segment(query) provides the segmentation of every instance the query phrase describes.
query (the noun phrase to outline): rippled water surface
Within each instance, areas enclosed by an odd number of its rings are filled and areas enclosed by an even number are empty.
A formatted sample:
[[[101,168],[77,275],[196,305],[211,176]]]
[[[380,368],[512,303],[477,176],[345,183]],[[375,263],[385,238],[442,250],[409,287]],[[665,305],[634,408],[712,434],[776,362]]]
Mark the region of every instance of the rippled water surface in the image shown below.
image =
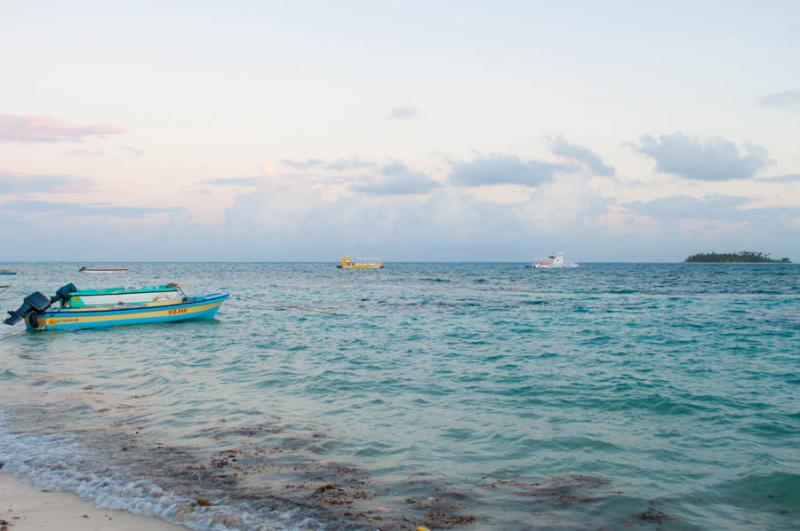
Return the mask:
[[[155,515],[199,529],[243,528],[408,529],[416,525],[456,529],[593,528],[714,528],[793,529],[800,520],[800,269],[791,265],[588,264],[574,270],[541,271],[514,264],[390,264],[382,271],[339,271],[330,264],[137,264],[125,276],[78,276],[76,264],[12,264],[22,274],[2,280],[13,287],[0,295],[3,309],[13,309],[34,289],[50,293],[68,281],[83,287],[131,286],[178,281],[190,293],[229,291],[231,296],[214,321],[52,333],[23,333],[4,326],[0,343],[0,457],[5,469],[43,487],[69,489],[105,505]]]

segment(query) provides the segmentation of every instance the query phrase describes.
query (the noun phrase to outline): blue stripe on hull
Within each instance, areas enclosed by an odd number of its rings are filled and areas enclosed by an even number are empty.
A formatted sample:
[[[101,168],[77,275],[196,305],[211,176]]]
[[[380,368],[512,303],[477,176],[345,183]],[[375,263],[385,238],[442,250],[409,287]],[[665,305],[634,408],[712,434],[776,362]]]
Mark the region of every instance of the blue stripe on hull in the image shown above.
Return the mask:
[[[136,318],[132,317],[129,319],[101,322],[78,323],[72,324],[59,324],[46,327],[46,330],[58,331],[59,330],[99,328],[104,328],[116,326],[162,323],[195,320],[204,320],[213,319],[220,308],[218,307],[188,315],[180,315],[145,318]]]

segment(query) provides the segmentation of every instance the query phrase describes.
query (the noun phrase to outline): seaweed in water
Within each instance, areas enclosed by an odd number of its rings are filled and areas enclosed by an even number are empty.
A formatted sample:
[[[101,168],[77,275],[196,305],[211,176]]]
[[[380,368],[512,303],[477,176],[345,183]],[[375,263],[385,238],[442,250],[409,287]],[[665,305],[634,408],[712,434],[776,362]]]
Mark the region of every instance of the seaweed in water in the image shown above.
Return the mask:
[[[602,499],[609,494],[617,495],[622,493],[611,489],[610,481],[599,477],[584,475],[569,475],[565,476],[556,476],[542,482],[528,482],[512,480],[496,480],[479,485],[484,488],[495,489],[501,487],[515,487],[514,494],[541,500],[555,501],[561,504],[568,504],[576,502],[588,503]],[[602,492],[597,492],[602,488]],[[587,493],[587,489],[591,494]]]
[[[456,503],[441,497],[430,497],[426,498],[406,498],[405,503],[417,510],[425,512],[419,520],[427,527],[441,529],[448,529],[462,525],[470,524],[475,522],[476,517],[472,515],[465,515],[457,514],[457,511],[462,510],[462,504]]]
[[[650,501],[649,505],[647,510],[626,521],[626,526],[634,525],[638,522],[643,522],[655,524],[661,524],[667,521],[676,520],[677,517],[665,513],[658,508],[656,501]]]

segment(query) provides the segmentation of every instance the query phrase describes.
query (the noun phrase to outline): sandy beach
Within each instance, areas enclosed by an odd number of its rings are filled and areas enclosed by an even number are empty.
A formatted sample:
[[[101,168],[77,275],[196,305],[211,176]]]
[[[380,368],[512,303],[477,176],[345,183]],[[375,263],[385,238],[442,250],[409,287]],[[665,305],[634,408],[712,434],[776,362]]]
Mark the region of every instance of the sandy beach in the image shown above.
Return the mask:
[[[131,531],[139,529],[146,529],[156,531],[171,531],[186,529],[155,518],[136,515],[124,511],[104,509],[99,508],[92,503],[81,499],[74,494],[62,492],[46,492],[38,490],[7,474],[0,472],[0,530],[5,531],[43,530],[82,531]]]

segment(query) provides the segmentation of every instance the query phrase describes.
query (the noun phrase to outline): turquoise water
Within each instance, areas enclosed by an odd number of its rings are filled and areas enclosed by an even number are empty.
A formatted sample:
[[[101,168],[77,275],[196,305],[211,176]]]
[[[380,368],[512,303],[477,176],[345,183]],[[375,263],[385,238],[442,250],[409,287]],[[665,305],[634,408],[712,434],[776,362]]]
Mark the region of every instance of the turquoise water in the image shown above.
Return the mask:
[[[72,490],[103,505],[156,515],[198,529],[407,529],[424,524],[432,528],[483,529],[553,528],[796,529],[800,508],[800,266],[776,265],[589,264],[574,270],[541,271],[514,264],[390,264],[382,271],[340,271],[330,264],[135,264],[125,276],[78,276],[78,264],[3,264],[23,271],[0,298],[3,309],[15,309],[23,296],[36,289],[49,293],[70,280],[83,288],[179,281],[189,293],[231,292],[216,321],[56,333],[25,333],[0,341],[0,457],[5,469],[39,486]]]

